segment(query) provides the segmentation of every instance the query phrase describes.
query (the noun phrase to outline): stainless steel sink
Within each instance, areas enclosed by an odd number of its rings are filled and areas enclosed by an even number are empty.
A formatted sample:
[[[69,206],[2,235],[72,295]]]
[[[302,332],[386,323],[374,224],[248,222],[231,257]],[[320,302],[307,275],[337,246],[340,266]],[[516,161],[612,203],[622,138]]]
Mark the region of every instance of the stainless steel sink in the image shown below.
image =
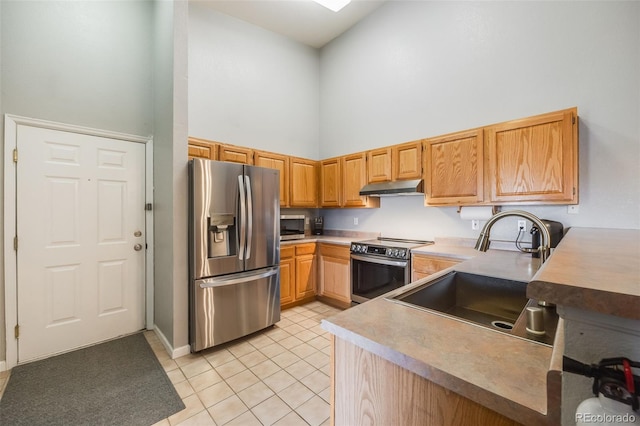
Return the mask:
[[[527,306],[537,306],[536,302],[528,299],[526,295],[526,282],[505,279],[454,271],[412,290],[392,297],[387,300],[415,308],[431,311],[530,340],[552,345],[557,325],[557,315],[554,308],[543,308],[545,321],[545,335],[534,335],[526,332],[526,320],[524,311]]]

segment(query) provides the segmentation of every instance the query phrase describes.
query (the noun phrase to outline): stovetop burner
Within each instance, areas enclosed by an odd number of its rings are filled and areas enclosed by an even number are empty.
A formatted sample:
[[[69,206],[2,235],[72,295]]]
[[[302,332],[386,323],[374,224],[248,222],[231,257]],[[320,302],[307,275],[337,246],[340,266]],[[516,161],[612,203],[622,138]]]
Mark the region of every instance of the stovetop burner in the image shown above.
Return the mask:
[[[379,256],[400,259],[410,259],[410,250],[417,247],[434,244],[434,241],[413,240],[407,239],[385,238],[381,237],[377,239],[364,241],[352,242],[350,252],[353,253]]]

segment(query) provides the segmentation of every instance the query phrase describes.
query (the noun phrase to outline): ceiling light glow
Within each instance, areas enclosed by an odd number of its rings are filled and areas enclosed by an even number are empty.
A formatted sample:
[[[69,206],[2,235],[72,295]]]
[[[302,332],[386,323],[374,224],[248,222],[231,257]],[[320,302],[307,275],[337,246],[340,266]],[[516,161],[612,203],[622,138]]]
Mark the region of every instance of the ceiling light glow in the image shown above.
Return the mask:
[[[333,11],[333,12],[337,12],[343,8],[352,1],[350,0],[312,0],[319,4]]]

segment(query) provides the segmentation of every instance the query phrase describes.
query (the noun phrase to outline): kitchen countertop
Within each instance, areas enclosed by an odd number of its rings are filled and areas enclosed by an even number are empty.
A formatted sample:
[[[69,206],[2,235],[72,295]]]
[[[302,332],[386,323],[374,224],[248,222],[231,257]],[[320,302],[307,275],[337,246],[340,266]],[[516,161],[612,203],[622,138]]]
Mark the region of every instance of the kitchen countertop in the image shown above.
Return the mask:
[[[551,365],[561,365],[557,358],[562,356],[562,323],[559,323],[554,348],[440,315],[408,307],[378,298],[342,312],[322,322],[322,327],[339,338],[346,340],[423,377],[506,416],[526,424],[538,424],[559,421],[559,381],[550,377],[549,384],[554,389],[548,390],[547,375],[560,374],[549,370]],[[511,251],[493,250],[484,253],[473,251],[474,257],[457,265],[397,290],[387,296],[402,293],[453,270],[475,273],[528,282],[538,270],[539,261],[526,254]],[[430,253],[438,253],[438,243],[427,248]]]
[[[306,236],[302,239],[280,241],[281,246],[316,242],[317,243],[328,243],[340,245],[350,246],[351,242],[363,238],[347,237],[327,235],[312,235],[310,236]]]
[[[527,289],[527,296],[552,303],[640,321],[640,230],[588,228],[571,228],[563,238],[551,256],[533,278]]]

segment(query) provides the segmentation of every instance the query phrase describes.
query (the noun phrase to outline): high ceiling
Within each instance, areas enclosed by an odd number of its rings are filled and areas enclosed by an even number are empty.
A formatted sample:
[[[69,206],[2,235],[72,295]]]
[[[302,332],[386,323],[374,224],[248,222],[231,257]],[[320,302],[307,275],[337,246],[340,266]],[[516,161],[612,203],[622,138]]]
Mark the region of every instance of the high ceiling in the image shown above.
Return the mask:
[[[334,12],[310,0],[190,0],[197,3],[287,37],[313,47],[320,48],[345,31],[386,2],[388,0],[354,0],[338,12]]]

